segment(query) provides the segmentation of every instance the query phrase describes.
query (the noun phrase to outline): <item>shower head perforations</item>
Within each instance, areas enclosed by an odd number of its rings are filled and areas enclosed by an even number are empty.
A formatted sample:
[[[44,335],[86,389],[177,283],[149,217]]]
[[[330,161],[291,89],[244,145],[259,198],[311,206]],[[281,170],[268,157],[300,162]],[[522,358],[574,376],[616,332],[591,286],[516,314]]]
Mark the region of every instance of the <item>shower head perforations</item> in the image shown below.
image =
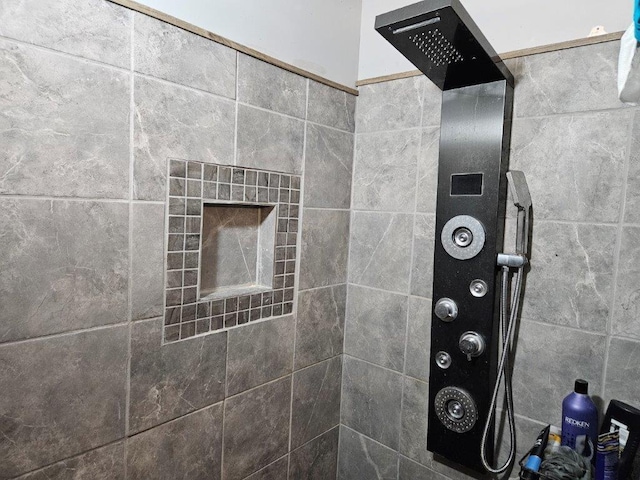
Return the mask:
[[[441,33],[439,29],[435,28],[436,29],[423,31],[409,36],[410,41],[434,64],[437,66],[447,65],[460,62],[465,59],[462,55],[445,36]]]

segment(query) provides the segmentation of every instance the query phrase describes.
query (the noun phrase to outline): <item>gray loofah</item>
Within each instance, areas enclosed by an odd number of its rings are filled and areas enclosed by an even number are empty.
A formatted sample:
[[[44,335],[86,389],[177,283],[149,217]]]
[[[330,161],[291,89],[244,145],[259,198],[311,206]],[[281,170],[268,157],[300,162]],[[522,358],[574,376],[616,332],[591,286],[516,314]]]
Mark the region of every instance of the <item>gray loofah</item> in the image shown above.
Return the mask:
[[[550,480],[591,480],[592,476],[591,465],[588,458],[582,456],[567,446],[563,446],[547,456],[541,464],[539,473]]]

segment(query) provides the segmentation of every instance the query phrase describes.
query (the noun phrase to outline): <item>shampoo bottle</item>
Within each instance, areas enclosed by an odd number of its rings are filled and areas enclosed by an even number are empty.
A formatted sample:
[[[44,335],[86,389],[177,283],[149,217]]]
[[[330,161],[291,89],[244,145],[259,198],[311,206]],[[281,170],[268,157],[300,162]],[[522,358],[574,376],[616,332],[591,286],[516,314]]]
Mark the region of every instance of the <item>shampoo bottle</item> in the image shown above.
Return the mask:
[[[563,400],[562,407],[562,445],[568,446],[583,456],[588,458],[593,461],[595,457],[595,448],[597,440],[598,428],[598,413],[595,405],[588,394],[588,382],[581,379],[575,381],[574,391]]]

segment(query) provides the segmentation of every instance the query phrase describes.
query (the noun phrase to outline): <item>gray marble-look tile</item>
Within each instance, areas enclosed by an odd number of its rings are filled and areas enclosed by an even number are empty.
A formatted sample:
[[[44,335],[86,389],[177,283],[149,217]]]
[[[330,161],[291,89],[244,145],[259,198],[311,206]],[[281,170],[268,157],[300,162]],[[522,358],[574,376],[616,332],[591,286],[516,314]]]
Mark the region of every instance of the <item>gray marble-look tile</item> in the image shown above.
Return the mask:
[[[399,452],[404,455],[424,465],[428,465],[431,458],[431,453],[427,451],[428,400],[429,396],[428,384],[405,376],[403,396],[403,406],[402,410],[400,443]]]
[[[568,326],[596,332],[605,333],[610,312],[613,283],[614,256],[617,228],[613,226],[573,224],[539,221],[533,226],[531,268],[527,275],[526,288],[522,306],[522,317],[530,320]]]
[[[332,357],[343,352],[344,327],[347,289],[346,284],[304,291],[298,293],[298,302],[295,353],[295,368],[298,369]]]
[[[562,400],[572,389],[576,377],[588,380],[590,392],[599,392],[602,385],[602,363],[604,359],[606,336],[561,327],[523,321],[520,325],[516,351],[513,378],[514,402],[516,412],[542,422],[557,424],[560,417],[560,407]]]
[[[348,131],[353,132],[355,128],[355,113],[357,97],[353,95],[309,79],[309,94],[308,103],[307,120],[324,125]]]
[[[605,378],[605,406],[612,399],[618,399],[640,409],[640,382],[637,381],[640,377],[640,342],[632,341],[626,339],[612,338],[609,349],[607,367]]]
[[[224,399],[227,333],[223,332],[194,338],[187,341],[162,344],[163,325],[162,318],[136,323],[132,326],[131,353],[129,428],[130,432],[138,432],[220,401]]]
[[[307,129],[304,184],[304,203],[305,207],[349,208],[351,200],[351,186],[353,163],[354,138],[353,134],[332,129],[308,123]]]
[[[425,82],[425,87],[422,112],[422,127],[426,127],[435,126],[439,127],[441,122],[442,92],[440,89],[427,78]]]
[[[525,171],[537,219],[600,222],[617,222],[620,214],[629,128],[634,113],[627,111],[619,111],[571,116],[558,116],[543,118],[520,119],[514,120],[511,147],[511,168]],[[615,126],[615,128],[603,128],[603,125]]]
[[[341,426],[338,466],[338,480],[396,480],[398,472],[397,452],[382,445],[349,428]]]
[[[416,210],[420,212],[435,214],[436,208],[438,173],[439,143],[440,131],[439,127],[430,127],[422,130],[422,135],[418,160],[418,172]]]
[[[238,105],[237,136],[237,164],[244,167],[249,167],[279,171],[289,173],[301,174],[304,142],[304,121],[261,110],[244,105]]]
[[[71,196],[98,198],[128,198],[130,77],[128,73],[119,71],[32,47],[0,39],[0,78],[4,79],[0,98],[0,193],[20,195]],[[9,4],[17,2],[2,2],[0,13]],[[29,1],[37,11],[42,10]]]
[[[244,326],[228,331],[227,388],[227,395],[233,395],[292,372],[294,340],[294,320],[292,316],[277,319]]]
[[[156,317],[162,315],[164,289],[163,278],[164,260],[163,256],[164,248],[164,224],[165,218],[163,205],[133,203],[132,208],[131,266],[132,276],[131,297],[132,319],[135,320]]]
[[[356,111],[356,131],[360,133],[377,131],[396,130],[421,126],[422,110],[427,79],[423,75],[409,78],[367,85],[359,87],[359,94]]]
[[[399,445],[402,385],[402,375],[345,355],[343,367],[342,403],[341,420],[343,424],[364,434],[393,449],[397,449]]]
[[[234,159],[235,104],[231,101],[182,87],[142,77],[135,76],[134,146],[134,195],[136,199],[151,200],[165,200],[165,187],[168,157],[173,157],[213,163],[232,164]]]
[[[292,480],[335,480],[337,471],[339,433],[339,427],[337,426],[331,430],[305,444],[291,453],[291,463],[288,477]]]
[[[269,110],[304,119],[306,109],[307,79],[303,77],[253,57],[240,53],[238,60],[238,98],[240,102],[246,103]]]
[[[331,359],[296,372],[293,377],[292,421],[291,430],[291,448],[296,448],[315,437],[339,424],[340,420],[340,402],[342,371],[342,356],[337,356]]]
[[[356,140],[353,185],[353,209],[397,211],[402,212],[414,212],[416,198],[416,176],[420,130],[415,129],[406,131],[364,134],[358,134]]]
[[[289,456],[286,455],[255,473],[245,478],[245,480],[287,480],[289,464]]]
[[[112,3],[99,0],[88,0],[81,2],[66,0],[51,2],[36,0],[0,1],[0,35],[120,67],[128,69],[130,64],[131,22],[132,14],[130,10]]]
[[[287,453],[288,447],[291,391],[291,376],[263,385],[226,400],[225,415],[223,478],[227,480],[239,480],[260,469]]]
[[[128,301],[128,206],[123,203],[5,199],[0,201],[0,225],[3,247],[0,253],[0,316],[3,320],[0,325],[0,342],[22,339],[71,330],[126,321]]]
[[[408,325],[405,368],[406,374],[421,380],[428,381],[429,377],[431,356],[430,354],[431,334],[431,312],[432,300],[418,297],[409,297],[408,318]]]
[[[432,297],[433,277],[433,270],[435,230],[435,214],[416,214],[415,218],[413,248],[413,253],[411,279],[411,287],[410,291],[412,295],[428,298]]]
[[[640,227],[625,226],[622,230],[618,269],[616,281],[616,291],[612,324],[611,330],[613,334],[636,339],[640,339],[640,322],[638,322],[638,314],[640,310],[640,288],[638,284],[638,277],[640,273],[640,247],[637,240],[640,233]]]
[[[305,209],[303,215],[303,223],[302,232],[299,289],[303,290],[311,288],[345,283],[347,279],[347,271],[350,223],[349,212],[345,211],[340,211]]]
[[[151,478],[159,480],[173,480],[179,478],[193,480],[220,480],[221,464],[223,411],[223,404],[219,403],[204,409],[143,432],[128,439],[127,460],[127,478],[131,480],[146,480]]]
[[[400,454],[399,467],[399,473],[398,480],[449,480],[449,478],[442,474],[433,471],[401,455]]]
[[[134,13],[134,71],[230,98],[235,98],[236,66],[236,51],[221,44],[140,13]]]
[[[349,258],[349,282],[357,284],[408,294],[410,279],[412,235],[413,231],[413,215],[371,212],[353,212],[352,217],[352,234]]]
[[[640,113],[636,111],[634,118],[633,125],[629,141],[629,170],[627,176],[626,201],[625,204],[624,221],[628,223],[640,224]]]
[[[619,42],[615,41],[523,57],[519,59],[514,73],[516,81],[514,112],[517,117],[543,115],[556,113],[586,111],[625,107],[618,99],[616,84]]]
[[[17,480],[125,480],[124,467],[124,443],[115,443],[59,462],[39,470],[21,476],[15,479]]]
[[[407,319],[407,296],[393,293],[375,290],[354,285],[350,285],[348,291],[348,304],[345,331],[345,353],[400,372],[403,370]]]
[[[125,409],[128,330],[126,326],[120,326],[14,344],[0,345],[0,413],[0,436],[4,439],[0,444],[0,478],[10,478],[119,439],[125,435]]]

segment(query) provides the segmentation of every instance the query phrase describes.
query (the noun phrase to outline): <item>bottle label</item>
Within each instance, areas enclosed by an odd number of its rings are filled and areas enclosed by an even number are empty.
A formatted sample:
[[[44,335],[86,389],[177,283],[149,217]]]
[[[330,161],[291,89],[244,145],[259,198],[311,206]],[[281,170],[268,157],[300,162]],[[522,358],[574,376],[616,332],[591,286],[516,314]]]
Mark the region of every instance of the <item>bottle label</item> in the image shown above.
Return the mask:
[[[579,428],[583,428],[587,429],[590,427],[590,423],[585,421],[580,421],[567,416],[565,416],[565,423],[569,424],[570,425],[575,426]]]
[[[617,431],[619,432],[619,436],[620,452],[622,452],[624,448],[629,437],[629,433],[628,426],[614,419],[611,419],[611,423],[609,432],[613,432]]]

